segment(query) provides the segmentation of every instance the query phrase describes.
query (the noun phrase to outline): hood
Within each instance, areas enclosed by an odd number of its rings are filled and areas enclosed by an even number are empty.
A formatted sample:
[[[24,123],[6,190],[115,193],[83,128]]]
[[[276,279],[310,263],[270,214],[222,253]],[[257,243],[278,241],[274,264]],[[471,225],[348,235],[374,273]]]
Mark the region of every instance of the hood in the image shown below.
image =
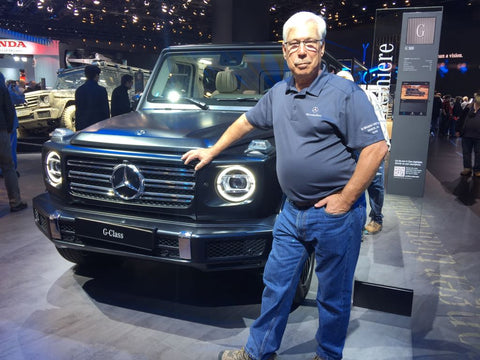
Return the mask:
[[[183,152],[193,148],[208,147],[214,144],[228,127],[232,123],[240,116],[241,112],[226,111],[178,110],[150,110],[148,111],[137,111],[113,117],[95,124],[75,134],[71,140],[72,145],[111,149],[179,152]],[[247,143],[253,138],[265,138],[271,136],[271,132],[256,130],[243,139],[240,143]]]

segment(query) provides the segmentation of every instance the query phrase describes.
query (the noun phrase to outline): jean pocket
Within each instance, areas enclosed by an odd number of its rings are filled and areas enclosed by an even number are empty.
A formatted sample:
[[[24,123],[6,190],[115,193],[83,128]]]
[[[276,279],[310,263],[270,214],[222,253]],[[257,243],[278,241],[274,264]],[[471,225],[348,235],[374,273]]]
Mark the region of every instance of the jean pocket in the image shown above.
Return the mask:
[[[347,212],[339,213],[335,213],[335,214],[327,212],[327,211],[324,206],[323,210],[325,214],[327,217],[336,218],[338,218],[336,219],[344,217],[349,213]]]

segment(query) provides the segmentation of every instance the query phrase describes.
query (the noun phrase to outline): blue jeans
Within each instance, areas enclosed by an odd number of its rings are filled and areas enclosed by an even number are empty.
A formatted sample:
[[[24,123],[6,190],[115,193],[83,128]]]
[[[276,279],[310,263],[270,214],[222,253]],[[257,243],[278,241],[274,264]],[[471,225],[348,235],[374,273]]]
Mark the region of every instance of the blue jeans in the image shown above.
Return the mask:
[[[359,254],[362,230],[366,219],[365,198],[363,194],[346,214],[335,215],[326,213],[325,208],[310,208],[302,210],[295,207],[290,201],[286,201],[273,229],[273,245],[264,272],[264,281],[265,287],[262,297],[261,313],[251,327],[249,337],[245,349],[251,358],[257,360],[267,359],[279,349],[303,266],[311,250],[315,250],[316,262],[315,270],[318,280],[318,286],[316,299],[319,315],[319,325],[316,336],[318,346],[316,351],[318,355],[327,360],[341,359],[349,321],[353,280],[354,273]]]
[[[476,172],[480,172],[480,139],[466,137],[462,137],[463,164],[464,168],[472,169],[472,150],[474,154],[473,171]]]
[[[12,158],[12,154],[10,140],[10,136],[6,130],[0,130],[0,167],[4,180],[7,193],[9,200],[10,207],[18,205],[21,201],[20,192],[18,182],[18,178],[15,170],[14,163]]]
[[[369,204],[371,209],[369,213],[369,217],[374,221],[380,224],[383,224],[383,217],[382,210],[384,202],[384,159],[380,165],[374,178],[371,183],[367,189],[368,194],[369,198]]]

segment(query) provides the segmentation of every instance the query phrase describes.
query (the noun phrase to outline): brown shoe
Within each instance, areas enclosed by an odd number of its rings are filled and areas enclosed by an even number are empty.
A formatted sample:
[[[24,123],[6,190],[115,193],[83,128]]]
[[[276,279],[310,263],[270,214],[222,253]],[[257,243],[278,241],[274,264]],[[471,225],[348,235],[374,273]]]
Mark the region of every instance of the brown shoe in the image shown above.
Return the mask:
[[[365,226],[365,230],[370,234],[374,234],[377,233],[382,230],[382,224],[380,224],[372,220],[370,223]]]
[[[239,350],[225,350],[220,352],[218,356],[218,360],[252,360],[254,359],[250,358],[243,348]],[[276,360],[278,355],[274,354],[268,359],[271,360]]]
[[[476,171],[474,174],[475,177],[480,177],[480,171]]]
[[[317,353],[312,360],[323,360],[325,359],[321,358]]]
[[[459,174],[462,176],[471,176],[472,172],[472,169],[470,168],[464,168],[462,172]]]

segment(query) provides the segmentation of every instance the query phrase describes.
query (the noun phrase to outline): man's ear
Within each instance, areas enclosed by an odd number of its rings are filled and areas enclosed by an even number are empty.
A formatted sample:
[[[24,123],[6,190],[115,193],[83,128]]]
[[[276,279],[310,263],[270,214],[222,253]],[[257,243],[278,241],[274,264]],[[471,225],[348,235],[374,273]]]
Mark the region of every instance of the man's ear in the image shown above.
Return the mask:
[[[284,59],[287,60],[287,51],[286,46],[283,42],[282,46],[282,50]]]
[[[321,56],[323,56],[325,52],[325,41],[323,41],[322,44],[320,51]]]

